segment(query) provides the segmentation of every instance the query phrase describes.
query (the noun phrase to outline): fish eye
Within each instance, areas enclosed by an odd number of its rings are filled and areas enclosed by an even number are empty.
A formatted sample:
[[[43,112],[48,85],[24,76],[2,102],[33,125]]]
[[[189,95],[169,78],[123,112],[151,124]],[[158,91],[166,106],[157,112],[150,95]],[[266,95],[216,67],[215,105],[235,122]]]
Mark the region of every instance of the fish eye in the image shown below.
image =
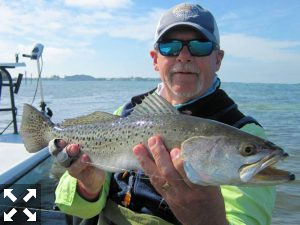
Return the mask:
[[[252,155],[256,153],[256,147],[253,145],[246,145],[242,147],[242,155],[244,156],[248,156]]]

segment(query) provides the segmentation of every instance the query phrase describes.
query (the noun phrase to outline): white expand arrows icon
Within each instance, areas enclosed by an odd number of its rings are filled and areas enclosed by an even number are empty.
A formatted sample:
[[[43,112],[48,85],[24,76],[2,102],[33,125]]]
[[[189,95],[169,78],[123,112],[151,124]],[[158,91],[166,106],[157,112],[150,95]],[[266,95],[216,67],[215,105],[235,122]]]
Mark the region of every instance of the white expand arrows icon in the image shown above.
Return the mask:
[[[23,211],[28,217],[28,220],[26,221],[36,221],[36,211],[35,213],[31,213],[26,207]]]
[[[11,201],[15,202],[17,199],[12,193],[12,190],[14,189],[4,189],[4,198],[7,197],[8,197],[12,200]]]
[[[14,207],[7,215],[4,211],[4,221],[13,221],[12,218],[12,217],[17,211]]]
[[[37,198],[36,197],[36,189],[26,189],[28,190],[28,194],[22,199],[26,202],[28,202],[31,197]]]

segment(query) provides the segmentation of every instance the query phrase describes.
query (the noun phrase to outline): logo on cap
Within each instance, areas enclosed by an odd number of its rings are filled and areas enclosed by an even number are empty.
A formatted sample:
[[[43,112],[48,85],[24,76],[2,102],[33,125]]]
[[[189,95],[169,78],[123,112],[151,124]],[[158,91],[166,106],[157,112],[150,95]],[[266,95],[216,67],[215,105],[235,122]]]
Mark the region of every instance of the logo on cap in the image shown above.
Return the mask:
[[[195,17],[199,15],[199,13],[200,13],[198,8],[191,5],[186,4],[182,4],[177,6],[172,10],[172,14],[173,12],[174,16],[179,17],[184,17],[188,18],[191,17]]]

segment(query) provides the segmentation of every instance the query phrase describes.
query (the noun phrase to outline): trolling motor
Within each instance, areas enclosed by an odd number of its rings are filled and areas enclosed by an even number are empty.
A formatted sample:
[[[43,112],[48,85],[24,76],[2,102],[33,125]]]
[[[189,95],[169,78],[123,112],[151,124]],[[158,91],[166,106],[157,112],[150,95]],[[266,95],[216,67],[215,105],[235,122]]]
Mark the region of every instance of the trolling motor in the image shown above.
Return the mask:
[[[38,43],[38,44],[35,45],[32,51],[31,55],[25,54],[21,55],[24,57],[27,57],[33,60],[37,60],[37,62],[42,55],[44,47],[43,45]]]
[[[34,97],[32,103],[33,104],[36,94],[38,86],[39,84],[40,88],[41,100],[40,104],[41,110],[44,114],[50,117],[52,117],[53,113],[51,109],[48,106],[47,109],[47,114],[46,111],[46,107],[47,105],[44,100],[42,83],[41,76],[43,64],[42,55],[44,47],[42,44],[37,43],[34,47],[30,55],[28,54],[24,54],[21,56],[29,58],[32,60],[36,60],[37,61],[38,79],[37,86]],[[41,63],[40,65],[40,61],[41,59]]]

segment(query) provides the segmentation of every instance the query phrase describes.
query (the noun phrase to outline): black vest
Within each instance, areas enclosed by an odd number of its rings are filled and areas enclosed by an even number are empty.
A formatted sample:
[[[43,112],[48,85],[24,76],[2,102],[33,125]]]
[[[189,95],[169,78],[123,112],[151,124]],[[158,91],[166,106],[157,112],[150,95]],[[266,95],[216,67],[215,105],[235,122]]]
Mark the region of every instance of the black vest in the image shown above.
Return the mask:
[[[158,194],[142,171],[130,171],[127,176],[123,177],[123,173],[114,173],[111,180],[110,190],[108,198],[120,205],[122,205],[127,192],[129,191],[131,195],[131,200],[128,208],[136,212],[149,214],[157,216],[173,224],[180,224],[169,208],[167,204],[162,197]],[[245,115],[239,111],[237,106],[234,102],[223,90],[218,88],[215,92],[205,97],[191,103],[183,106],[178,109],[181,112],[189,111],[190,115],[214,120],[239,128],[243,127],[245,124],[254,123],[260,126],[260,125],[254,118]],[[136,96],[131,99],[131,101],[124,106],[121,116],[124,117],[130,115],[135,105],[140,104],[146,95],[153,92],[157,89],[154,89],[146,93]],[[82,220],[78,218],[73,218],[73,224],[85,224],[83,225],[97,224],[98,216],[87,220]]]

